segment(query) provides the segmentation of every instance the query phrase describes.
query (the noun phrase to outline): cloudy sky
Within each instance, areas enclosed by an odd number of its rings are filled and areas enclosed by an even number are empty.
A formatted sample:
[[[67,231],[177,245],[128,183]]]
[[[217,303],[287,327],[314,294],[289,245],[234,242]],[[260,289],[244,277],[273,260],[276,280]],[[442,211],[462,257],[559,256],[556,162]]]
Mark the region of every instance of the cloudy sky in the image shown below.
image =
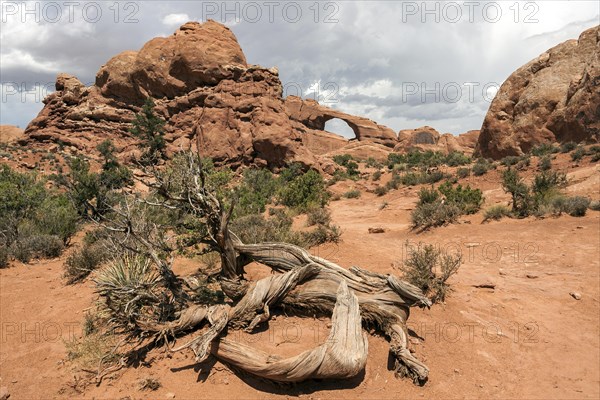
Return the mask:
[[[209,18],[228,24],[236,35],[250,63],[278,67],[287,94],[300,94],[349,113],[366,116],[395,130],[430,125],[442,132],[457,134],[480,127],[496,88],[517,68],[551,47],[568,39],[575,39],[585,29],[600,24],[600,1],[428,1],[321,1],[288,1],[266,0],[244,2],[192,1],[143,1],[1,1],[0,62],[0,79],[2,83],[0,123],[24,127],[42,109],[42,97],[52,91],[56,73],[66,72],[76,75],[83,83],[92,84],[98,69],[111,57],[124,50],[136,50],[153,37],[170,35],[183,23],[189,20],[203,21]],[[342,125],[333,125],[327,129],[344,133]]]

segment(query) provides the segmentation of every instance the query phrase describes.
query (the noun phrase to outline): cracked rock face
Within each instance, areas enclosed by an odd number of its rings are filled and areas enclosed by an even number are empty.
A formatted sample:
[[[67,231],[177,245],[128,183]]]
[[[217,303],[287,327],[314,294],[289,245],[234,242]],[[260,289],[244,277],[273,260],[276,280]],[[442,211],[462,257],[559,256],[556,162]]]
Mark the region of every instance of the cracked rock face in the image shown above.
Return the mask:
[[[530,150],[533,146],[546,142],[598,142],[600,138],[600,26],[583,31],[578,40],[570,40],[555,46],[517,70],[504,82],[491,104],[481,129],[476,151],[483,156],[497,159],[510,155],[520,155]]]

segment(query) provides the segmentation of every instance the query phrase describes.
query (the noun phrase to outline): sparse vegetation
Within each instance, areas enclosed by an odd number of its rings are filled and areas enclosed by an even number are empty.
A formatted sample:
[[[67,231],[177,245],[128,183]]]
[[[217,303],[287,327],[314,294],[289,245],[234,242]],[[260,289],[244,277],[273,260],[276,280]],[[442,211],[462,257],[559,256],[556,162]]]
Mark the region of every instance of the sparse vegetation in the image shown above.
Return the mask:
[[[562,149],[550,143],[543,143],[541,144],[533,147],[530,152],[532,155],[540,157],[559,152]]]
[[[574,150],[577,146],[578,145],[574,142],[564,142],[560,147],[560,152],[563,153],[568,153]]]
[[[444,164],[450,166],[459,166],[466,165],[471,163],[471,158],[459,152],[451,152],[448,154],[444,154],[441,152],[436,152],[429,150],[425,151],[415,150],[405,154],[391,153],[388,156],[388,168],[393,169],[395,165],[401,164],[405,164],[410,167],[426,167],[424,168],[439,166]]]
[[[382,175],[382,172],[378,170],[373,173],[372,178],[373,181],[379,181]]]
[[[600,211],[600,201],[598,200],[592,200],[589,205],[589,209],[595,211]]]
[[[488,171],[491,167],[491,165],[487,160],[483,159],[478,159],[476,163],[473,165],[472,170],[474,176],[481,176],[487,173]]]
[[[582,147],[578,147],[573,151],[571,153],[571,160],[574,161],[578,161],[582,159],[585,155],[586,153],[584,148]]]
[[[551,159],[549,155],[548,157],[547,155],[540,158],[538,165],[538,169],[542,171],[547,171],[551,169],[552,167]]]
[[[470,168],[466,168],[462,167],[464,168],[458,168],[456,172],[456,174],[459,179],[463,179],[471,175],[471,170]]]
[[[356,189],[353,189],[348,191],[343,194],[343,197],[349,199],[355,199],[360,198],[361,194],[360,190]]]
[[[429,244],[423,246],[419,244],[418,248],[410,252],[408,259],[404,261],[402,269],[404,278],[409,282],[419,288],[428,295],[432,302],[443,302],[450,290],[450,286],[447,282],[450,277],[458,272],[462,262],[462,257],[459,255],[454,256],[447,254],[443,254],[440,250]]]
[[[98,268],[103,263],[108,260],[109,254],[102,241],[96,241],[92,243],[83,241],[85,242],[82,247],[74,251],[67,259],[64,264],[64,276],[67,280],[67,284],[73,284],[81,281],[87,277],[92,272]]]
[[[331,221],[331,213],[328,209],[324,208],[312,208],[307,213],[307,221],[306,225],[310,227],[316,225],[329,225]]]
[[[511,210],[507,207],[503,205],[496,205],[492,206],[485,210],[484,215],[484,221],[495,220],[499,220],[503,218],[511,215]]]
[[[388,193],[388,188],[385,186],[379,186],[375,188],[374,193],[378,196],[383,196]]]

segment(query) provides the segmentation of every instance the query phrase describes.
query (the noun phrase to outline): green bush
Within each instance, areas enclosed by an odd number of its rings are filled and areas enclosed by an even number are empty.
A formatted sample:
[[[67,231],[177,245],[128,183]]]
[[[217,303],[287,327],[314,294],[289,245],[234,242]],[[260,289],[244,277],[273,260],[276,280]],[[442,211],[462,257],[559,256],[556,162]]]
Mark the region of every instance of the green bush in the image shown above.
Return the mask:
[[[99,184],[110,189],[119,189],[123,187],[133,185],[133,174],[128,168],[120,164],[114,154],[115,147],[111,140],[105,140],[98,145],[97,149],[100,153],[104,161],[103,163],[102,170],[99,176]]]
[[[516,156],[507,156],[500,160],[500,163],[504,166],[508,167],[516,165],[521,159],[520,157]]]
[[[326,205],[329,198],[329,194],[326,189],[325,183],[321,175],[313,169],[303,174],[297,176],[286,182],[280,188],[278,195],[280,203],[286,206],[300,210],[306,210],[313,207],[322,207]]]
[[[65,195],[54,195],[46,198],[38,208],[35,214],[35,223],[39,232],[43,234],[57,236],[67,245],[72,237],[78,231],[78,223],[79,217],[77,211]]]
[[[60,255],[64,249],[63,241],[57,236],[51,235],[45,235],[34,235],[23,238],[16,242],[11,247],[11,252],[15,259],[27,264],[31,259],[44,258],[54,258],[60,256]]]
[[[165,157],[164,152],[166,145],[164,134],[164,127],[165,121],[159,117],[154,112],[155,105],[153,99],[147,98],[140,112],[135,117],[130,133],[141,141],[139,146],[144,152],[140,161],[145,164],[156,164],[160,159]]]
[[[418,205],[434,203],[440,199],[440,192],[435,189],[432,187],[431,189],[425,188],[421,188],[418,195],[419,197]]]
[[[458,168],[456,174],[459,179],[463,179],[469,176],[471,172],[471,169],[469,168]]]
[[[550,170],[552,166],[551,162],[551,158],[548,156],[542,156],[544,157],[540,158],[538,165],[538,168],[542,171],[546,171]]]
[[[9,263],[10,253],[8,247],[4,245],[0,245],[0,269],[8,267]]]
[[[388,193],[388,190],[386,186],[379,186],[375,188],[374,193],[378,196],[383,196]]]
[[[578,145],[574,142],[566,142],[561,145],[560,150],[561,153],[568,153],[574,150],[577,146]]]
[[[585,149],[582,147],[578,147],[571,153],[571,157],[572,161],[578,161],[582,159],[585,154]]]
[[[307,221],[306,226],[322,225],[329,225],[331,221],[331,213],[328,209],[324,208],[313,208],[307,211]]]
[[[238,216],[263,213],[266,209],[266,205],[271,203],[273,198],[276,193],[278,188],[278,184],[276,180],[273,176],[270,171],[262,169],[248,169],[244,171],[242,183],[236,188],[237,198],[235,213]]]
[[[67,280],[67,284],[73,284],[81,281],[87,277],[92,272],[109,259],[109,253],[101,241],[89,243],[91,242],[84,243],[82,247],[71,253],[65,262],[64,267],[64,276]]]
[[[381,177],[382,176],[382,172],[378,170],[379,171],[375,171],[372,176],[372,180],[374,181],[378,181]]]
[[[267,218],[259,214],[254,214],[248,215],[238,218],[231,222],[231,229],[244,243],[251,244],[265,242],[285,242],[303,246],[306,244],[301,235],[297,232],[292,231],[292,219],[283,209],[274,209],[273,215]]]
[[[463,188],[461,184],[454,187],[449,183],[447,182],[438,187],[438,190],[444,195],[446,203],[455,205],[460,209],[463,214],[472,214],[477,212],[480,208],[483,202],[483,195],[480,189],[473,189],[469,186]]]
[[[592,162],[596,162],[600,161],[600,145],[592,145],[586,152],[586,154],[591,156],[591,160]]]
[[[444,160],[445,164],[451,167],[456,166],[461,166],[470,164],[472,161],[471,157],[459,152],[453,151],[448,154]]]
[[[354,189],[344,193],[343,196],[344,197],[348,199],[353,199],[360,198],[361,194],[360,190]]]
[[[333,156],[333,161],[338,165],[346,167],[351,160],[353,160],[353,157],[349,154],[344,154],[340,155],[337,155]]]
[[[485,162],[479,162],[479,161],[473,165],[472,169],[473,175],[477,176],[481,176],[487,173],[489,169],[489,163]]]
[[[510,209],[503,205],[497,205],[489,207],[485,212],[484,215],[484,221],[493,220],[499,220],[503,218],[503,217],[507,217],[511,215]]]
[[[543,156],[559,152],[561,148],[559,148],[554,145],[550,143],[543,143],[541,144],[533,147],[530,152],[532,155],[540,157]]]
[[[410,172],[400,175],[399,182],[406,186],[413,186],[421,184],[431,184],[436,183],[444,179],[450,178],[450,175],[437,170],[429,173],[425,171],[419,172]]]
[[[379,162],[373,157],[368,157],[366,161],[365,162],[366,167],[373,168],[381,168],[382,166],[383,165]]]
[[[408,282],[422,290],[434,303],[444,301],[450,289],[447,280],[459,270],[463,258],[459,255],[454,256],[444,254],[432,245],[428,245],[422,246],[420,244],[418,249],[411,252],[402,267],[403,277]]]
[[[587,209],[590,204],[590,199],[585,197],[579,196],[569,197],[566,203],[566,212],[570,215],[576,217],[581,217],[586,215]]]
[[[522,217],[529,215],[531,208],[531,196],[529,188],[525,183],[516,170],[509,168],[502,173],[502,186],[505,192],[511,194],[512,200],[512,213],[517,216]]]
[[[548,205],[553,197],[557,196],[559,193],[559,187],[563,186],[566,182],[566,177],[564,174],[554,171],[542,171],[541,173],[536,175],[531,186],[531,190],[533,197],[533,207],[536,209],[543,205]]]
[[[339,243],[341,236],[341,231],[337,225],[323,225],[319,224],[315,230],[308,232],[303,233],[302,235],[304,239],[305,246],[310,247],[317,246],[326,243]]]
[[[432,203],[419,204],[411,214],[411,219],[413,228],[419,228],[424,230],[432,227],[436,227],[448,224],[456,221],[461,212],[457,206],[453,204],[445,204],[438,200]]]

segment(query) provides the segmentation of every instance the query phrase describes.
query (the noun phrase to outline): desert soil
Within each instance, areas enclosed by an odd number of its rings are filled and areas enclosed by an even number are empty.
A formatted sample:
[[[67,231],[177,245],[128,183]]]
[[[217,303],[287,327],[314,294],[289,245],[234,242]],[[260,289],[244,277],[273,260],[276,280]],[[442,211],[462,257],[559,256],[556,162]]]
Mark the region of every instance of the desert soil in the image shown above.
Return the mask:
[[[418,188],[402,188],[381,197],[363,191],[361,199],[345,199],[330,203],[334,220],[343,230],[342,243],[311,249],[316,253],[346,267],[357,265],[382,273],[400,274],[399,267],[409,248],[420,243],[432,243],[454,253],[462,252],[464,262],[457,275],[451,278],[452,291],[445,302],[427,310],[414,309],[409,320],[414,351],[431,369],[429,381],[421,387],[406,379],[396,379],[388,367],[388,345],[384,338],[372,335],[369,340],[369,358],[364,375],[348,381],[312,381],[295,385],[278,385],[243,375],[214,360],[196,366],[190,353],[165,354],[161,349],[152,350],[141,364],[105,378],[101,385],[84,384],[86,375],[67,360],[65,341],[81,335],[83,315],[94,302],[93,283],[89,281],[68,287],[61,276],[64,258],[25,265],[18,263],[0,271],[1,336],[0,349],[0,385],[8,388],[12,399],[122,399],[155,399],[168,398],[185,399],[280,398],[296,396],[310,399],[457,398],[600,399],[600,280],[600,212],[591,211],[583,218],[564,216],[541,219],[532,218],[482,223],[482,213],[461,218],[459,223],[418,234],[410,231],[410,211],[416,203]],[[292,355],[323,342],[328,333],[328,319],[294,318],[278,314],[269,324],[269,329],[254,335],[234,333],[238,339],[279,355]],[[563,166],[569,173],[568,193],[600,198],[600,165],[569,166],[565,157]],[[508,198],[500,188],[497,171],[484,176],[464,180],[484,190],[487,205],[507,203]],[[157,379],[162,385],[157,391],[139,391],[138,381],[149,377]],[[353,185],[363,189],[374,185],[371,181],[337,183],[333,190],[343,192]],[[268,273],[265,267],[254,266],[249,269],[250,278],[261,277]],[[194,271],[194,262],[183,259],[176,267],[181,271]],[[383,227],[385,233],[368,234],[369,227]],[[580,301],[571,296],[572,291],[581,294]]]

